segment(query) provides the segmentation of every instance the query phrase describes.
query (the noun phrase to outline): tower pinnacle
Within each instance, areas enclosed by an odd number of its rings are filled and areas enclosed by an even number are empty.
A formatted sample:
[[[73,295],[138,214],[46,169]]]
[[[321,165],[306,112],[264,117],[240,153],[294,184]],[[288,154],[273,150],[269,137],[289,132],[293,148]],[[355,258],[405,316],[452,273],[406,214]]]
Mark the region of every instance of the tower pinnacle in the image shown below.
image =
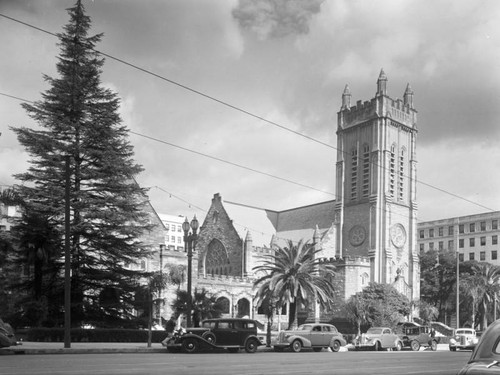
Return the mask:
[[[404,95],[404,105],[406,106],[410,106],[408,107],[413,108],[413,95],[414,93],[409,83],[408,82]]]
[[[346,84],[344,91],[342,95],[342,105],[341,109],[346,109],[350,108],[351,93],[350,92],[349,86]]]
[[[386,95],[387,93],[387,82],[388,80],[383,68],[382,68],[379,76],[377,82],[377,91],[376,95]]]

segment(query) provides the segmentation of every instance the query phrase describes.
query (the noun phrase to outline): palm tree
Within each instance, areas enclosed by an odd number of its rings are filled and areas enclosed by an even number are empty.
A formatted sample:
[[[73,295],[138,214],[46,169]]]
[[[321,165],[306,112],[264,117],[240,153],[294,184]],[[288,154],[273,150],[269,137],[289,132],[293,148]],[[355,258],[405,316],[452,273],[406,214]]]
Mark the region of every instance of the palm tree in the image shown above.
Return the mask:
[[[471,319],[472,323],[472,328],[475,328],[476,324],[476,316],[479,300],[482,296],[484,292],[483,278],[475,273],[461,278],[460,284],[464,284],[460,288],[465,291],[465,293],[471,297],[472,301],[472,315]]]
[[[500,268],[489,263],[483,262],[472,265],[472,269],[476,277],[481,292],[479,294],[479,310],[478,312],[482,321],[482,330],[486,329],[488,325],[488,306],[496,297],[500,289]]]
[[[257,294],[261,298],[269,293],[273,293],[278,305],[282,305],[288,302],[290,303],[289,318],[289,329],[297,325],[297,304],[303,304],[307,305],[310,301],[319,302],[321,306],[328,306],[334,297],[334,290],[333,279],[335,275],[335,265],[323,262],[315,256],[321,249],[315,249],[315,244],[300,240],[296,245],[292,241],[288,241],[286,247],[277,247],[274,253],[263,257],[262,264],[253,268],[257,272],[265,274],[254,282],[254,287],[258,287]]]
[[[192,301],[192,320],[194,327],[199,327],[201,321],[205,319],[216,318],[220,317],[223,311],[223,307],[220,301],[217,301],[216,295],[209,295],[207,290],[203,288],[200,292],[195,288]],[[188,293],[184,290],[177,290],[177,298],[171,306],[176,312],[179,315],[188,313]]]

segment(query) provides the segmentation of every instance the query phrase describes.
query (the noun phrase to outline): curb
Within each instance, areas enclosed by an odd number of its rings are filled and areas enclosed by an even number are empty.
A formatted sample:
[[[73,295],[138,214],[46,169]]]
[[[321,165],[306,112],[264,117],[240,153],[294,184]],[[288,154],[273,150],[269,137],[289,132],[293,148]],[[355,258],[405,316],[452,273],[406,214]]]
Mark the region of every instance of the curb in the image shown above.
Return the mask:
[[[168,353],[168,350],[164,349],[150,348],[79,348],[63,348],[57,349],[53,348],[43,349],[42,348],[38,349],[10,348],[4,348],[0,350],[0,355],[22,355],[45,354],[98,354],[121,353]]]

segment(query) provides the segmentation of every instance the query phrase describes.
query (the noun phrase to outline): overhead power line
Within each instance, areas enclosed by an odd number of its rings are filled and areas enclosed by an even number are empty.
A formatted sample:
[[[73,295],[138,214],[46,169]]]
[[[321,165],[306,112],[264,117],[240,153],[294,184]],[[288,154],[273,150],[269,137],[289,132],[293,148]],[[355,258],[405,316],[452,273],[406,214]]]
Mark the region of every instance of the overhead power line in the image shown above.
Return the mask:
[[[249,111],[236,106],[185,85],[172,80],[146,69],[124,60],[92,48],[93,51],[101,55],[143,72],[196,94],[252,117],[264,122],[282,129],[317,143],[338,151],[337,148],[327,143],[299,132],[255,114]],[[270,174],[221,159],[207,155],[191,150],[163,141],[144,135],[135,132],[134,134],[179,148],[226,163],[275,178],[331,195],[335,195],[334,193],[328,192]],[[493,209],[435,186],[431,184],[415,179],[416,182],[472,204],[490,211],[497,211]],[[1,13],[0,16],[58,38],[59,35],[6,15]],[[380,167],[387,170],[387,167],[379,166],[377,163],[370,160],[370,164]],[[20,98],[6,94],[1,94],[20,100],[25,100]],[[343,151],[344,154],[348,156],[347,152]],[[410,177],[405,175],[403,177]]]

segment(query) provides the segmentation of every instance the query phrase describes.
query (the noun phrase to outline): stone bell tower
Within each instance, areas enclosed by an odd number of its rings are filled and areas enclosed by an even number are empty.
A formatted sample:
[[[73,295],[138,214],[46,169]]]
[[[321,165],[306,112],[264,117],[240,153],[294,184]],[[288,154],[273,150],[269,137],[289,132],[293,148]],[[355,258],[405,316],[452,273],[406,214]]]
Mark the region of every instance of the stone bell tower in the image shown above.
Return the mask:
[[[418,254],[417,249],[416,157],[417,113],[413,105],[413,91],[408,83],[402,99],[393,99],[388,94],[388,78],[382,69],[377,81],[375,97],[368,101],[358,101],[352,106],[350,88],[346,85],[342,97],[342,105],[338,113],[337,144],[335,225],[338,233],[337,240],[338,257],[345,259],[366,259],[369,265],[362,274],[368,281],[393,284],[397,289],[411,300],[418,299],[420,286]],[[354,289],[349,287],[349,272],[346,268],[346,299],[351,294],[362,289],[361,284],[353,281]],[[358,269],[356,278],[361,274]]]

